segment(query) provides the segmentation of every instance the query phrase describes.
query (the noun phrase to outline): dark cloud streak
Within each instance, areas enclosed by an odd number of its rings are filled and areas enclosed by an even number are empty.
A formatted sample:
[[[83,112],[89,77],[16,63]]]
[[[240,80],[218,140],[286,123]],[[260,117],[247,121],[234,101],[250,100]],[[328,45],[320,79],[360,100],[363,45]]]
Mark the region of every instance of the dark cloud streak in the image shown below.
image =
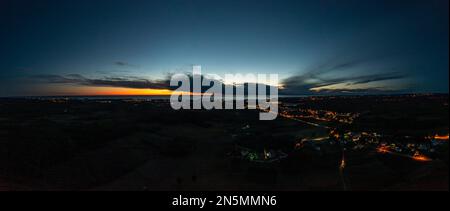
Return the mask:
[[[371,68],[368,64],[376,60],[378,57],[365,57],[367,58],[352,59],[354,60],[335,59],[322,62],[312,67],[301,73],[289,77],[282,81],[284,88],[280,93],[289,94],[308,94],[322,92],[332,92],[336,93],[345,92],[371,92],[369,91],[379,92],[383,90],[390,90],[389,87],[371,87],[366,89],[356,88],[351,88],[351,86],[391,80],[397,80],[409,77],[405,74],[397,72],[385,72],[379,71],[379,73],[353,75],[347,74],[347,76],[340,76],[341,74],[353,69],[366,69]],[[336,84],[345,84],[349,88],[341,89],[327,89],[326,86],[338,85]],[[312,89],[324,87],[324,89],[320,91],[312,91]]]
[[[128,63],[128,62],[121,61],[117,61],[113,63],[115,64],[114,65],[122,67],[125,67],[138,68],[138,66],[133,64]]]
[[[166,89],[170,88],[168,80],[150,80],[142,78],[134,77],[107,77],[99,79],[95,79],[87,78],[81,75],[77,74],[71,74],[63,76],[50,74],[33,75],[30,79],[40,82],[46,83],[69,84],[75,84],[89,86],[100,86],[119,87],[126,88],[149,89]]]

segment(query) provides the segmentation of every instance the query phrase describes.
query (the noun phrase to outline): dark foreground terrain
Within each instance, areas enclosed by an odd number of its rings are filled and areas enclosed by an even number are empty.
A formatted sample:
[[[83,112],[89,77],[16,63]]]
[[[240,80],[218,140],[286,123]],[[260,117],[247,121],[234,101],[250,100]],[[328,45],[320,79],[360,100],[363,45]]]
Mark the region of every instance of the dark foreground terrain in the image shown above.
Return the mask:
[[[273,121],[258,121],[258,110],[172,110],[167,100],[148,98],[109,99],[91,98],[16,98],[0,99],[0,190],[448,190],[448,95],[404,95],[398,96],[385,96],[281,98],[279,117]]]

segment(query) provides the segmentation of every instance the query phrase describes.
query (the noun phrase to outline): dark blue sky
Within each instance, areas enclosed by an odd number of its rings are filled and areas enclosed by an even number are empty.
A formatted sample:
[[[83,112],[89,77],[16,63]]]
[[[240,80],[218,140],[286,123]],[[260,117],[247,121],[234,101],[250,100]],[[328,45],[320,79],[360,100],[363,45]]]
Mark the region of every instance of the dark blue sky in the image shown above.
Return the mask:
[[[286,1],[211,0],[117,1],[45,1],[0,0],[0,83],[0,96],[55,94],[78,94],[75,90],[80,87],[115,86],[135,88],[133,82],[162,80],[170,73],[189,71],[193,64],[202,65],[204,72],[220,74],[231,73],[279,73],[285,93],[296,94],[352,92],[356,93],[405,92],[448,92],[448,45],[448,0],[414,1],[346,0]]]

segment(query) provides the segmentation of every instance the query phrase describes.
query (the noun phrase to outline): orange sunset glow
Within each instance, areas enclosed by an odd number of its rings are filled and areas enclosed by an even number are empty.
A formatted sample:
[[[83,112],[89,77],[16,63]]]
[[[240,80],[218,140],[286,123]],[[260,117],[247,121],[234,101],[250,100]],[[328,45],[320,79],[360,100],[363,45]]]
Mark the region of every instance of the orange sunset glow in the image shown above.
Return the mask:
[[[84,88],[77,90],[80,95],[170,95],[174,92],[172,90],[164,89],[139,89],[131,88],[109,87],[86,87],[88,88]]]
[[[167,89],[150,89],[128,88],[117,87],[97,86],[86,86],[70,85],[52,84],[48,84],[45,86],[32,87],[28,88],[31,89],[36,93],[44,95],[43,93],[48,96],[147,96],[168,96],[174,94],[183,94],[198,95],[194,93],[177,91]]]
[[[164,95],[171,95],[174,91],[167,89],[144,89],[130,88],[98,86],[86,86],[58,85],[52,84],[54,85],[48,85],[44,87],[40,87],[39,91],[42,92],[50,93],[50,95],[80,95],[85,96],[106,95]]]

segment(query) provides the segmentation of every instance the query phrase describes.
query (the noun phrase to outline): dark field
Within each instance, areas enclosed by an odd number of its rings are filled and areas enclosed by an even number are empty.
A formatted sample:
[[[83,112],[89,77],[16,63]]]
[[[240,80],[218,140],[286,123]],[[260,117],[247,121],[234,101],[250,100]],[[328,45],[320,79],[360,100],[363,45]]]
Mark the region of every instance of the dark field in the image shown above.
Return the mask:
[[[398,96],[374,96],[281,98],[280,112],[285,112],[286,116],[279,116],[275,121],[258,121],[258,110],[172,110],[167,100],[117,99],[113,100],[56,98],[30,99],[6,98],[0,100],[0,190],[448,190],[448,95],[404,95]],[[310,109],[313,115],[298,113],[300,109]],[[313,126],[296,120],[317,123],[321,126]],[[338,112],[326,114],[324,110]]]

